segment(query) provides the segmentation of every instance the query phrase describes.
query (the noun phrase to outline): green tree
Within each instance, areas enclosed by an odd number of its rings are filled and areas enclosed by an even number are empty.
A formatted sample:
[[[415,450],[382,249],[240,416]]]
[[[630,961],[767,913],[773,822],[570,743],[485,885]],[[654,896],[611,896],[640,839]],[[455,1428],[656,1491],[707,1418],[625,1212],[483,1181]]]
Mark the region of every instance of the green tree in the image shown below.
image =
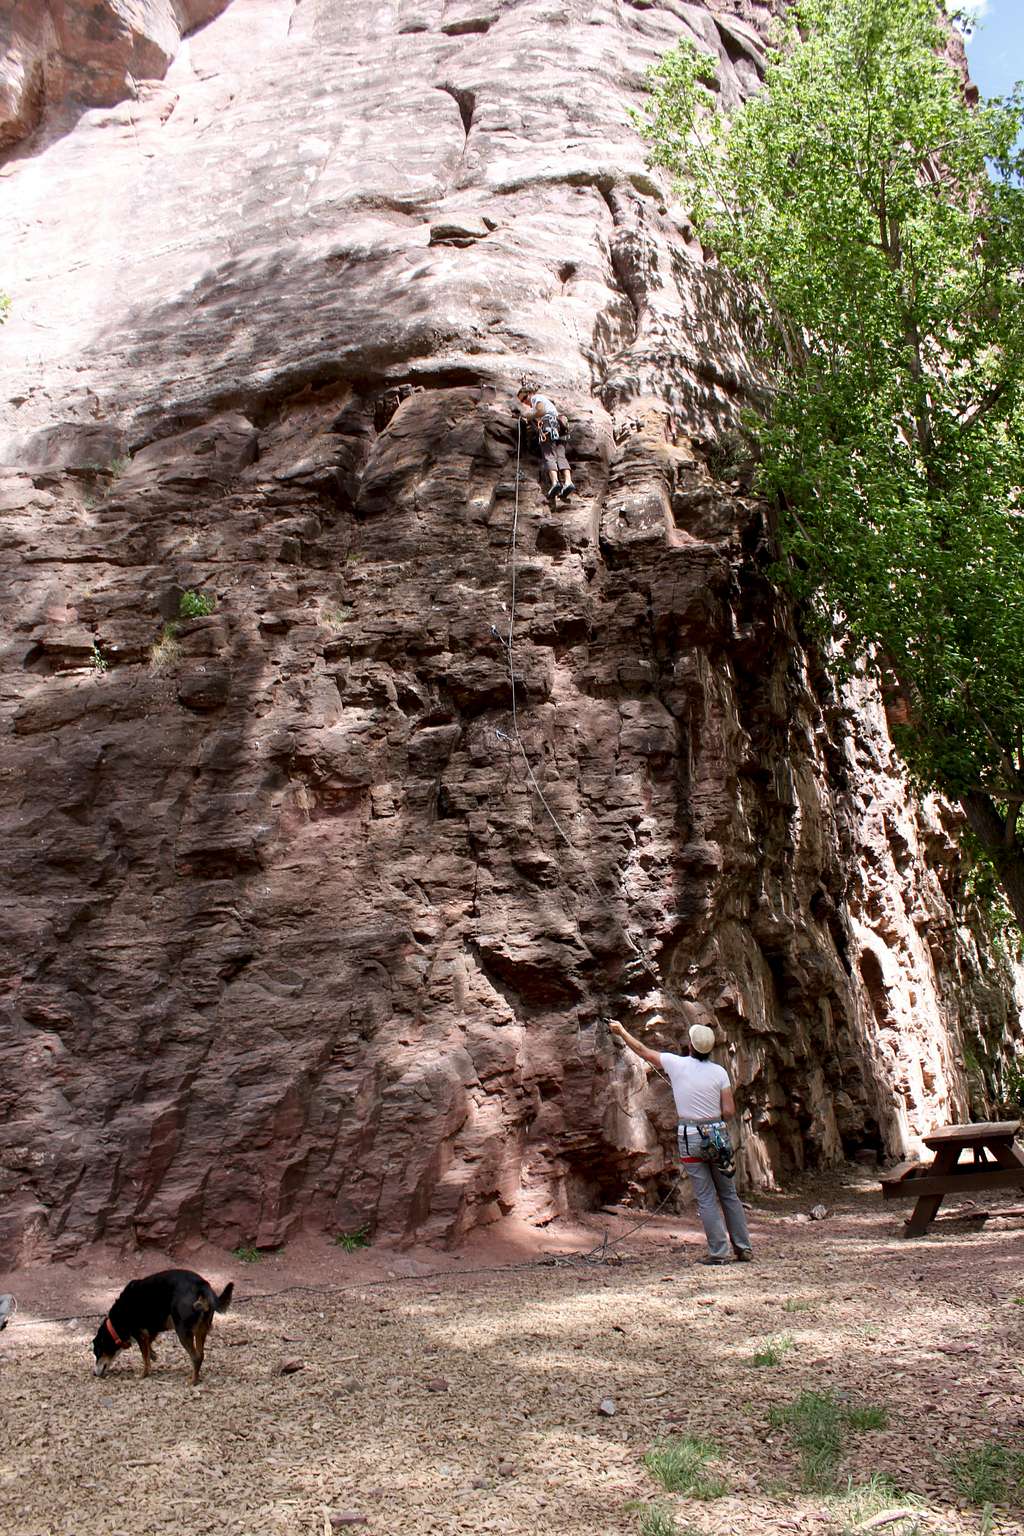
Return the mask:
[[[997,870],[1017,920],[1024,925],[1024,263],[1024,155],[1014,147],[1024,121],[1023,97],[974,102],[950,56],[948,23],[936,0],[795,0],[769,54],[764,86],[727,121],[716,104],[714,60],[684,44],[651,71],[649,114],[637,120],[651,147],[650,159],[672,171],[701,234],[749,295],[766,376],[768,403],[751,424],[758,448],[760,489],[778,506],[783,576],[814,617],[833,657],[863,656],[899,690],[906,722],[893,732],[917,782],[960,800],[972,831]]]

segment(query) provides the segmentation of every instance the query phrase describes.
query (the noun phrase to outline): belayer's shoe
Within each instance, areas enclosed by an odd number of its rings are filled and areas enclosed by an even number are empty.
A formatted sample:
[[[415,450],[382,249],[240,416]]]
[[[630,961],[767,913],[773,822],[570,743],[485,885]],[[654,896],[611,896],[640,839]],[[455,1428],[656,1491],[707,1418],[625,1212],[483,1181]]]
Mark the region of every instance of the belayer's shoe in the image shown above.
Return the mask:
[[[727,1257],[718,1257],[709,1255],[697,1260],[698,1263],[705,1266],[715,1266],[728,1265],[734,1261]]]
[[[576,485],[571,481],[564,484],[559,487],[559,493],[563,498],[567,498],[577,490]]]
[[[753,1262],[754,1258],[753,1250],[750,1248],[737,1248],[735,1251],[737,1262]]]

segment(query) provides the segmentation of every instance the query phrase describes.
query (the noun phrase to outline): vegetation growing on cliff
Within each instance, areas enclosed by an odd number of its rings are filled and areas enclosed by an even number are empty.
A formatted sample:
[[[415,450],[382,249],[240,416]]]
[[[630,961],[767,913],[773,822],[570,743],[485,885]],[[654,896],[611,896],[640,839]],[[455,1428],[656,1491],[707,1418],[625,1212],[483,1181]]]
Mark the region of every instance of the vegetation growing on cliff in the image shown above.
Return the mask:
[[[726,122],[716,106],[713,60],[685,44],[652,71],[651,114],[643,125],[653,159],[676,175],[702,237],[746,285],[762,323],[773,402],[757,423],[760,488],[779,505],[784,578],[846,655],[870,655],[895,681],[905,722],[893,731],[917,781],[959,799],[978,842],[991,858],[1019,922],[1024,923],[1024,416],[1024,157],[1014,146],[1024,122],[1024,97],[972,103],[945,51],[948,41],[935,0],[796,0],[769,59],[764,88]]]

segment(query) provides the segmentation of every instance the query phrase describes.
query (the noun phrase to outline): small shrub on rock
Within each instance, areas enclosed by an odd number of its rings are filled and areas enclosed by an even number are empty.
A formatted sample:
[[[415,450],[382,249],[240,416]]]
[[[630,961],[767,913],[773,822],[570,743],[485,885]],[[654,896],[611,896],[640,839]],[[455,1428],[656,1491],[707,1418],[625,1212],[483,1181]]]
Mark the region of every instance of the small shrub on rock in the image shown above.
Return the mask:
[[[215,600],[203,592],[192,590],[184,591],[179,600],[179,616],[184,619],[190,619],[207,616],[213,613],[215,608]]]

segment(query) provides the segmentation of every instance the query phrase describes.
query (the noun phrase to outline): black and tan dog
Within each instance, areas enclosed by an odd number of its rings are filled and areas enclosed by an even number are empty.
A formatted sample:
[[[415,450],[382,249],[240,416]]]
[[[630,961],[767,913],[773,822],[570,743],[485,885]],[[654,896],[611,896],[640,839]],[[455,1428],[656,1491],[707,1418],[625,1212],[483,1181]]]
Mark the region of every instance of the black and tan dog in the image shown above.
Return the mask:
[[[205,1342],[216,1313],[225,1313],[229,1308],[233,1291],[232,1281],[218,1297],[207,1281],[193,1271],[172,1269],[129,1282],[115,1301],[101,1324],[93,1341],[94,1375],[103,1376],[119,1352],[130,1347],[133,1340],[138,1343],[144,1363],[143,1377],[148,1376],[153,1356],[152,1342],[156,1335],[173,1328],[192,1361],[192,1385],[197,1385],[204,1357]]]

